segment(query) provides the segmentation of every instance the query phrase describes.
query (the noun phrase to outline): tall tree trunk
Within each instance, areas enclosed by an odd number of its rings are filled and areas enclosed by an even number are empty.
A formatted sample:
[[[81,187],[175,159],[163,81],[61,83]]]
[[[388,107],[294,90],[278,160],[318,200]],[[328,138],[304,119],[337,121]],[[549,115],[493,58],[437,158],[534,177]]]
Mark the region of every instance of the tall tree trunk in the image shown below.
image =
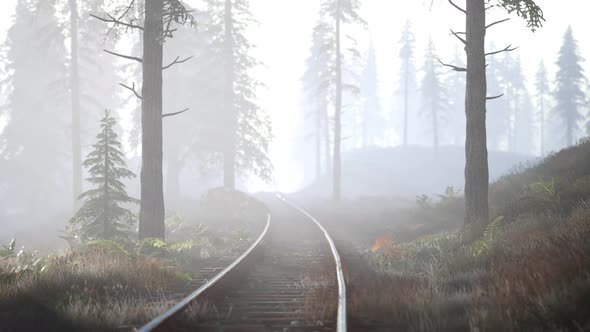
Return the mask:
[[[540,141],[541,149],[541,157],[545,155],[545,102],[544,97],[541,97],[541,117],[540,122],[541,120],[541,126],[540,130],[541,130],[540,138],[541,142]]]
[[[330,137],[331,133],[330,132],[330,120],[328,112],[328,107],[324,104],[322,111],[323,122],[322,124],[324,129],[323,138],[324,139],[325,167],[326,177],[332,174],[331,150]]]
[[[104,130],[105,137],[104,152],[104,180],[103,187],[104,185],[103,198],[103,212],[102,216],[103,220],[103,239],[108,239],[108,225],[109,205],[109,191],[108,172],[109,164],[108,166],[109,154],[109,139],[110,141],[109,134],[109,125],[107,124]]]
[[[163,181],[162,162],[163,164],[162,110],[163,24],[163,0],[145,0],[145,25],[143,37],[143,61],[142,112],[142,166],[140,179],[141,183],[141,196],[139,234],[140,239],[149,238],[165,238],[164,216]]]
[[[433,136],[433,145],[435,152],[436,155],[438,155],[439,145],[439,130],[437,113],[436,106],[434,106],[433,109]]]
[[[514,92],[514,118],[513,139],[513,151],[511,152],[517,153],[522,152],[521,150],[521,146],[522,142],[520,142],[519,131],[519,112],[520,114],[519,106],[520,100],[519,102],[518,92]]]
[[[405,72],[404,73],[404,108],[403,141],[403,145],[405,148],[408,144],[408,127],[409,107],[408,108],[409,95],[408,87],[409,81],[409,60],[405,58],[404,68]]]
[[[315,180],[318,181],[321,175],[321,161],[322,129],[322,108],[320,107],[320,103],[316,103],[317,110],[315,116],[316,116],[315,131],[316,135],[315,136]]]
[[[486,128],[486,96],[487,90],[485,48],[485,25],[486,19],[485,6],[486,0],[470,0],[466,2],[467,64],[466,99],[466,156],[465,179],[465,199],[466,209],[465,224],[471,224],[488,222],[489,218],[488,197],[488,183],[489,179]]]
[[[342,66],[341,43],[341,1],[337,0],[336,18],[336,39],[336,87],[335,110],[334,121],[335,119],[334,136],[334,146],[333,179],[333,199],[337,201],[341,199],[341,123],[342,101]]]
[[[368,107],[364,107],[363,115],[362,130],[362,148],[365,149],[369,145],[368,138],[368,127],[369,111]]]
[[[179,180],[182,167],[182,162],[177,158],[178,154],[177,151],[169,151],[170,155],[170,158],[167,158],[166,184],[166,202],[170,203],[173,202],[177,202],[180,198],[180,184]],[[169,149],[172,150],[177,150],[175,149]]]
[[[72,146],[72,173],[73,177],[72,181],[73,199],[73,207],[76,208],[78,204],[78,198],[82,191],[82,163],[81,148],[80,109],[79,78],[79,57],[78,53],[79,49],[78,42],[78,15],[77,0],[69,0],[70,14],[71,42],[71,70],[70,74],[71,96]]]
[[[573,130],[575,121],[574,118],[573,114],[576,110],[572,110],[568,115],[568,118],[566,132],[566,141],[567,147],[569,147],[573,145]]]
[[[224,34],[225,34],[224,48],[225,60],[225,70],[224,109],[228,117],[229,135],[227,144],[223,155],[224,161],[224,187],[228,189],[235,189],[235,171],[237,140],[238,121],[234,103],[234,50],[233,33],[232,0],[225,0],[225,19],[224,17],[225,28]]]

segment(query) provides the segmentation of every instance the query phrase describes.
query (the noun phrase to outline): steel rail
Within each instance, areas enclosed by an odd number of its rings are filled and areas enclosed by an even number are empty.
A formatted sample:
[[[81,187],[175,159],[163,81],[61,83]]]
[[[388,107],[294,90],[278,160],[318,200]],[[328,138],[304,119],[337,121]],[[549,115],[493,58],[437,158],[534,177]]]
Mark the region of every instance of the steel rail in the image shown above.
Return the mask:
[[[338,298],[337,321],[337,332],[347,332],[346,300],[346,286],[343,271],[341,260],[333,240],[325,228],[312,216],[307,212],[295,204],[288,201],[281,195],[277,193],[276,197],[288,205],[297,210],[316,224],[321,230],[329,243],[336,265],[336,271],[338,286]]]
[[[240,256],[233,262],[214,277],[189,295],[183,299],[167,311],[151,321],[137,330],[139,332],[148,332],[153,331],[168,320],[179,313],[195,300],[203,293],[217,283],[237,266],[253,251],[257,248],[267,234],[271,221],[271,217],[270,213],[267,213],[267,221],[264,230],[254,243]]]

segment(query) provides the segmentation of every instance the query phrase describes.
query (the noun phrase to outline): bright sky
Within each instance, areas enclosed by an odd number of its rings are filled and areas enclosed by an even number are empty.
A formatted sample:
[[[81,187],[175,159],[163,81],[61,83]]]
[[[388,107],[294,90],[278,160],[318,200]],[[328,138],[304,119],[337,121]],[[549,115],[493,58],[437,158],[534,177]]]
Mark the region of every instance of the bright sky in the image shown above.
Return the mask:
[[[302,180],[303,175],[294,155],[294,149],[300,112],[300,79],[304,70],[304,62],[308,54],[312,29],[318,15],[319,0],[251,0],[252,9],[260,24],[253,32],[253,40],[259,46],[255,53],[267,65],[259,71],[260,78],[268,87],[260,93],[261,103],[273,117],[275,139],[272,149],[272,156],[278,189],[285,191],[296,189]],[[399,1],[377,0],[364,0],[363,15],[368,22],[377,53],[383,105],[390,105],[389,101],[396,84],[399,65],[397,48],[403,26],[407,18],[412,19],[417,41],[417,64],[422,63],[422,51],[431,36],[442,58],[450,60],[455,48],[461,46],[449,33],[450,28],[460,32],[464,27],[464,16],[451,7],[446,0],[434,0],[431,8],[431,0]],[[538,4],[544,9],[547,21],[542,29],[532,34],[521,19],[514,17],[510,22],[493,28],[488,35],[488,39],[500,47],[510,44],[521,47],[515,54],[522,57],[524,69],[530,83],[540,60],[545,60],[550,72],[550,77],[554,76],[554,64],[566,26],[571,25],[583,56],[590,59],[590,44],[585,35],[590,28],[587,17],[590,7],[590,2],[586,0],[537,0]],[[0,5],[0,40],[4,40],[5,31],[11,23],[16,0],[1,0]],[[497,11],[490,16],[489,21],[506,17],[505,13]],[[368,33],[357,36],[360,45],[366,44]],[[456,0],[463,7],[466,0]],[[585,65],[590,75],[589,60]]]

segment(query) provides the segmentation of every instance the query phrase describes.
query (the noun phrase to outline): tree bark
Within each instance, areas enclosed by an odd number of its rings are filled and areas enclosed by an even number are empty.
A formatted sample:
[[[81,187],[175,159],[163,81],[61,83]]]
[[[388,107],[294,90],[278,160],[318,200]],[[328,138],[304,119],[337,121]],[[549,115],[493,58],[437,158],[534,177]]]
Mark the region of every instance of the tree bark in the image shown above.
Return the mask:
[[[432,122],[433,128],[433,146],[435,151],[435,155],[438,156],[439,146],[439,133],[437,105],[433,105],[432,115],[433,117],[433,124]]]
[[[409,83],[409,60],[405,58],[404,69],[405,70],[404,77],[404,114],[403,141],[403,145],[405,148],[408,144],[408,138],[409,106],[408,107],[409,97],[408,85]]]
[[[235,189],[236,185],[235,173],[238,121],[234,103],[234,52],[233,31],[232,0],[225,0],[225,16],[224,20],[225,26],[224,32],[225,36],[224,46],[225,62],[225,69],[224,110],[227,116],[229,130],[225,150],[223,154],[224,172],[224,187],[228,189]]]
[[[322,113],[323,121],[322,125],[324,129],[323,135],[324,143],[324,148],[325,170],[326,176],[330,176],[332,172],[331,151],[330,134],[331,136],[330,125],[330,118],[328,112],[328,108],[325,104],[322,109]]]
[[[70,14],[71,42],[70,40],[71,52],[70,85],[71,87],[71,96],[72,146],[72,180],[73,206],[75,210],[78,205],[78,198],[82,191],[82,158],[81,154],[80,105],[79,80],[79,57],[78,53],[79,49],[78,42],[78,15],[77,0],[69,0]]]
[[[488,197],[488,183],[489,179],[486,128],[486,92],[487,94],[485,47],[485,24],[486,19],[485,6],[485,0],[470,0],[466,2],[467,64],[466,99],[466,156],[465,179],[465,200],[466,208],[465,225],[489,222]]]
[[[335,29],[336,37],[336,87],[335,110],[334,121],[335,119],[334,136],[334,146],[333,179],[333,198],[335,201],[339,201],[341,197],[341,122],[342,100],[342,66],[341,43],[341,1],[337,0],[336,18],[336,31]]]
[[[162,169],[163,157],[162,116],[162,102],[163,32],[163,0],[145,0],[145,24],[143,38],[143,50],[142,123],[142,147],[141,194],[139,233],[140,239],[151,238],[165,238],[163,187],[163,174]]]
[[[573,145],[573,129],[575,125],[575,116],[574,118],[575,109],[572,109],[568,114],[568,119],[566,127],[566,147],[569,147]]]
[[[322,139],[321,135],[322,127],[322,109],[319,102],[316,105],[317,109],[316,113],[315,126],[316,126],[315,131],[316,132],[315,139],[315,180],[318,181],[321,175],[321,151]]]
[[[167,158],[166,185],[166,201],[170,207],[169,203],[173,202],[175,203],[179,201],[180,197],[180,174],[183,168],[182,161],[177,158],[178,154],[177,151],[172,151],[176,149],[170,149],[169,153],[171,154],[170,158]]]
[[[540,136],[541,143],[540,141],[541,149],[541,156],[542,158],[545,154],[545,98],[542,94],[540,101],[541,101],[541,119],[539,119],[540,123],[541,121]]]

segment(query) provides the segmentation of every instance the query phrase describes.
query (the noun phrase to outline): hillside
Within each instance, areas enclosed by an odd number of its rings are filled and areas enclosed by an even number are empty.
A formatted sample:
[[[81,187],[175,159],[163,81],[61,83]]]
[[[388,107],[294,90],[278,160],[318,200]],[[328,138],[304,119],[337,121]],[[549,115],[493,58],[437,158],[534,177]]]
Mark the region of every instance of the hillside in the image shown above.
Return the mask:
[[[372,148],[347,152],[343,154],[343,170],[342,181],[343,195],[348,198],[368,196],[405,197],[413,198],[418,195],[444,192],[447,187],[464,188],[464,169],[465,159],[463,147],[449,146],[441,147],[437,157],[431,147],[409,146],[409,147],[381,148]],[[520,165],[535,161],[535,157],[504,152],[490,151],[489,156],[490,178],[494,180],[516,168]],[[324,173],[321,178],[303,191],[304,195],[319,196],[327,196],[331,189],[331,178]]]

